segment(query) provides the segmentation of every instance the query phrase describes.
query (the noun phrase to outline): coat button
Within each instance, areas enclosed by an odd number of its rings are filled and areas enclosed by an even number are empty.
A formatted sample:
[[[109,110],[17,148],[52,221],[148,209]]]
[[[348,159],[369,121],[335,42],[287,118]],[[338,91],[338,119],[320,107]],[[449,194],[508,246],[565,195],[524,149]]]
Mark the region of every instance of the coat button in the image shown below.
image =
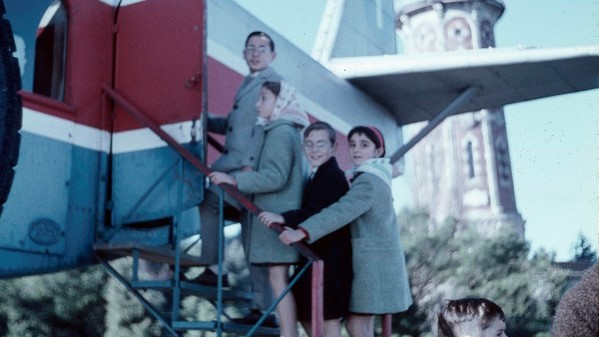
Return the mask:
[[[233,130],[234,129],[230,126],[229,128],[228,126],[228,132],[232,132]]]
[[[229,150],[228,152],[228,149],[224,149],[223,152],[224,154],[228,154]]]
[[[239,107],[238,106],[236,103],[233,107],[234,111],[235,110]]]
[[[251,158],[250,156],[250,161],[253,161],[254,159],[253,155]]]

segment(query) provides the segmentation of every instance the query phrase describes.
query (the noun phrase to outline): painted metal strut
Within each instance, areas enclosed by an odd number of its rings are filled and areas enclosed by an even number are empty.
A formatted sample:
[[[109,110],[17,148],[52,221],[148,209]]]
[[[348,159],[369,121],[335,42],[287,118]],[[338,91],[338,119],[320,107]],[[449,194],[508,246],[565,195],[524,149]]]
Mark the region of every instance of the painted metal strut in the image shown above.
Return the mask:
[[[422,129],[407,143],[399,148],[390,158],[391,163],[394,163],[401,158],[420,141],[449,116],[453,115],[458,109],[472,97],[479,92],[479,88],[475,87],[469,87],[463,91],[440,112]]]

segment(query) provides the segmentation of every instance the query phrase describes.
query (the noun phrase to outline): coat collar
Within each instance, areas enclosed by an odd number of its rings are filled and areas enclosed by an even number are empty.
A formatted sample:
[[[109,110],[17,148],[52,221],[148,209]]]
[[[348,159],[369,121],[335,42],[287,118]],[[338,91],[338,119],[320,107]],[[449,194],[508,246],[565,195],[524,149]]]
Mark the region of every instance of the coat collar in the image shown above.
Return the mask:
[[[295,128],[296,128],[296,126],[292,121],[284,119],[278,119],[278,120],[267,122],[269,123],[264,126],[264,131],[267,132],[279,126],[284,125],[289,125]]]
[[[376,176],[385,182],[385,184],[391,187],[392,171],[392,166],[389,158],[373,158],[367,160],[359,166],[354,169],[354,178],[362,172],[370,173]]]
[[[244,81],[240,87],[240,89],[235,98],[235,101],[237,101],[249,93],[257,87],[262,85],[266,78],[270,78],[274,74],[274,70],[269,66],[261,71],[254,77],[248,75],[244,80]],[[256,96],[256,100],[258,99]]]
[[[322,171],[326,171],[330,169],[334,169],[334,168],[338,167],[337,160],[336,162],[336,157],[332,156],[326,161],[326,162],[321,165],[317,167],[315,174],[315,175]]]

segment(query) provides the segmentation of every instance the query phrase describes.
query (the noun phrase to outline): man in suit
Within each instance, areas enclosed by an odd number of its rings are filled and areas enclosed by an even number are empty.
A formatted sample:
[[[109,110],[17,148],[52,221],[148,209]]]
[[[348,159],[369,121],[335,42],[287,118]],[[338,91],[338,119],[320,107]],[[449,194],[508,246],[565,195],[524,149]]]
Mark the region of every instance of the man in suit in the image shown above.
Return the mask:
[[[264,138],[264,132],[261,126],[256,125],[257,112],[256,105],[262,85],[265,81],[279,81],[283,79],[269,66],[276,58],[274,42],[265,32],[255,31],[248,35],[243,52],[243,56],[248,66],[250,74],[244,79],[237,92],[233,104],[232,109],[226,117],[208,116],[208,131],[226,135],[224,152],[212,165],[211,170],[229,173],[239,170],[253,170],[258,161]],[[218,245],[218,234],[219,198],[215,188],[206,190],[204,202],[200,205],[201,233],[202,242],[201,249],[201,256],[202,262],[209,266],[193,281],[207,285],[216,285],[217,281]],[[254,305],[249,315],[236,321],[240,323],[252,324],[260,318],[261,312],[267,309],[273,301],[273,296],[268,280],[268,268],[249,265],[250,275],[254,290]],[[225,196],[225,202],[237,209],[241,210],[239,203],[229,197]],[[264,323],[265,327],[276,325],[275,317],[270,317]],[[242,238],[245,246],[247,233],[242,219]],[[223,278],[223,284],[227,287],[228,281],[225,274]]]

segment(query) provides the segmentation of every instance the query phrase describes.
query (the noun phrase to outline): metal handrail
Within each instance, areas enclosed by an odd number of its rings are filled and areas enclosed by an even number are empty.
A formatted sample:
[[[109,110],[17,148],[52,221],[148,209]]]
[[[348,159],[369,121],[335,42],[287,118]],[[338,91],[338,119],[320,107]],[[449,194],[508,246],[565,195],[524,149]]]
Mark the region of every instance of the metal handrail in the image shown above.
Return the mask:
[[[192,153],[180,144],[170,135],[161,129],[159,125],[135,106],[127,99],[110,86],[103,84],[103,90],[108,96],[139,122],[147,127],[155,133],[181,156],[202,173],[207,176],[212,172],[207,165],[201,161]],[[303,241],[291,244],[297,251],[309,260],[316,263],[312,263],[312,285],[318,287],[317,291],[312,290],[312,303],[319,303],[322,307],[323,262],[316,254],[315,255]],[[234,186],[224,183],[217,185],[240,203],[249,211],[255,215],[260,214],[263,210],[249,200],[238,190]],[[316,317],[312,316],[312,327],[311,336],[318,337],[323,336],[323,315]],[[269,226],[279,234],[285,229],[281,224],[275,223]],[[312,311],[322,314],[323,310],[321,307]]]
[[[208,134],[207,135],[207,140],[208,144],[215,148],[218,152],[223,153],[224,153],[225,148],[224,147],[217,139],[212,136]]]

